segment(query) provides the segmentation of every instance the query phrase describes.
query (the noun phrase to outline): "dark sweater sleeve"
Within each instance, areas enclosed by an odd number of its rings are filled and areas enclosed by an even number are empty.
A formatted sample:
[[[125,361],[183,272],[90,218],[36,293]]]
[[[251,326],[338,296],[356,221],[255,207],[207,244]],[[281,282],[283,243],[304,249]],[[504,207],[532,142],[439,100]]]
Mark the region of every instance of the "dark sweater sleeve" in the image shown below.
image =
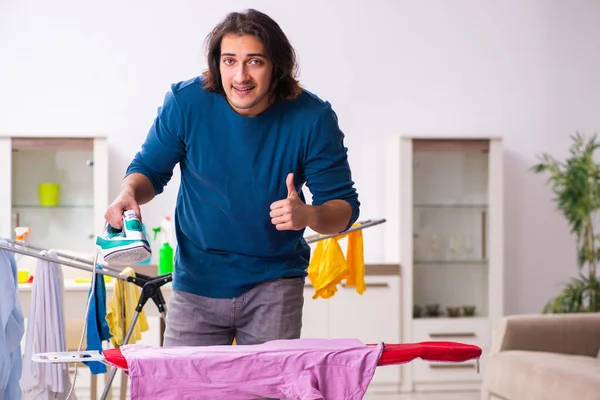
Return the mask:
[[[352,216],[345,230],[349,229],[358,218],[360,204],[352,177],[347,155],[347,149],[344,145],[344,134],[339,128],[337,116],[328,103],[327,104],[311,134],[307,149],[307,155],[304,169],[307,185],[313,197],[312,205],[320,205],[330,200],[339,199],[347,201],[352,208]]]
[[[158,109],[158,113],[142,146],[128,167],[125,176],[134,173],[140,173],[148,177],[154,188],[155,194],[161,194],[172,176],[174,167],[182,158],[185,153],[185,144],[182,138],[182,123],[180,110],[172,90],[166,94],[163,105]]]

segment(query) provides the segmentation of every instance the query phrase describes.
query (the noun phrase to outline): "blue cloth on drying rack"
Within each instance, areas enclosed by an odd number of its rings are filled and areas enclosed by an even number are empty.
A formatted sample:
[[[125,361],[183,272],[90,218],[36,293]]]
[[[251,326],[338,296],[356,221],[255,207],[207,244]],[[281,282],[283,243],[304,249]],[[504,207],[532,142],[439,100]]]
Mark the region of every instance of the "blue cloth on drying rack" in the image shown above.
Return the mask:
[[[17,276],[17,268],[14,254],[5,250],[0,250],[0,399],[21,400],[21,391],[20,380],[22,372],[22,361],[21,342],[24,332],[24,319],[18,295]]]
[[[98,274],[96,277],[96,281],[94,294],[90,302],[90,305],[87,322],[87,333],[86,338],[88,351],[97,350],[102,354],[102,341],[110,340],[111,336],[108,324],[106,320],[106,292],[104,279],[104,275]],[[99,374],[106,373],[107,369],[106,365],[100,362],[94,361],[92,362],[83,362],[90,368],[91,374]],[[91,285],[88,294],[89,299],[92,287]],[[102,269],[100,265],[97,265],[97,269]]]

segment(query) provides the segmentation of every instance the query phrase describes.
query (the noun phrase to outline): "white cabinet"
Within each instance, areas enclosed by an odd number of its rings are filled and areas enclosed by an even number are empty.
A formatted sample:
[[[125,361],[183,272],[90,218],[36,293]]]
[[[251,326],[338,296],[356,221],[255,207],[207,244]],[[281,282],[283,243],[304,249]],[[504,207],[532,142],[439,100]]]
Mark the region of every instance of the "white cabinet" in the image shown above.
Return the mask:
[[[15,239],[15,226],[31,227],[29,242],[37,246],[81,254],[95,254],[95,238],[103,228],[105,211],[108,206],[108,147],[106,138],[97,136],[79,137],[56,137],[6,136],[0,138],[0,170],[4,176],[0,181],[0,236]],[[58,189],[58,195],[55,203],[48,204],[41,201],[39,185],[43,183],[53,183]]]
[[[395,137],[387,149],[386,166],[386,262],[399,262],[402,266],[402,342],[415,342],[432,340],[471,343],[480,346],[487,354],[493,321],[503,315],[503,174],[502,143],[500,138],[445,138]],[[471,363],[432,365],[417,361],[403,366],[403,389],[408,391],[445,388],[466,389],[474,387],[480,382],[482,374],[477,374]]]
[[[304,289],[304,300],[303,315],[301,335],[302,338],[327,338],[329,334],[329,319],[330,313],[329,300],[323,299],[322,298],[312,299],[314,292],[314,288],[307,282]]]
[[[367,289],[362,295],[358,295],[352,287],[341,287],[337,294],[330,300],[330,336],[334,338],[356,338],[367,344],[383,342],[393,344],[400,343],[400,277],[366,276],[365,280]],[[400,385],[400,365],[378,367],[372,381],[372,385]]]
[[[414,381],[418,387],[427,388],[430,384],[434,389],[436,384],[461,382],[468,384],[483,376],[482,372],[486,362],[486,351],[491,343],[491,337],[488,319],[479,317],[469,318],[446,318],[442,317],[437,319],[431,318],[421,318],[413,320],[413,336],[419,341],[455,341],[463,343],[476,345],[484,349],[484,353],[479,361],[479,374],[477,374],[477,365],[475,360],[461,363],[431,363],[418,360],[411,365]]]
[[[328,299],[312,299],[314,290],[307,281],[305,292],[305,304],[303,312],[303,337],[338,338],[347,338],[360,339],[364,344],[386,343],[395,344],[400,343],[400,276],[365,276],[366,291],[360,296],[354,287],[338,286],[338,290],[334,296]],[[397,391],[401,382],[400,365],[378,367],[370,386],[378,390]]]

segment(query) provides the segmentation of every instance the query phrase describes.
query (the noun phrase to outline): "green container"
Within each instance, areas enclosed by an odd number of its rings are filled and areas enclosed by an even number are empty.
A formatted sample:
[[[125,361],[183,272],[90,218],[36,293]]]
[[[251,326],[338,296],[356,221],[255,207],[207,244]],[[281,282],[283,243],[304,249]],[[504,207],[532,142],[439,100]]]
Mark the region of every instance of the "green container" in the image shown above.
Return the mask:
[[[174,263],[173,250],[167,241],[159,248],[158,263],[158,274],[160,275],[174,272],[173,271],[173,265]]]
[[[59,203],[60,187],[58,183],[41,183],[38,185],[39,201],[41,206],[53,207],[58,205]]]

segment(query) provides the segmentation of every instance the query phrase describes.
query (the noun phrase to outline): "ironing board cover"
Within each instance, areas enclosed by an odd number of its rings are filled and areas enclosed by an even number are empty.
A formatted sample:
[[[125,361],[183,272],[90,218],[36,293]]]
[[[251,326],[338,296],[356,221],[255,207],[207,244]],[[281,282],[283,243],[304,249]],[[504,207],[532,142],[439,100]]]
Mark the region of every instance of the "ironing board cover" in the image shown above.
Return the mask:
[[[384,344],[384,348],[377,366],[393,365],[405,363],[412,361],[418,358],[432,362],[465,362],[470,360],[479,359],[482,353],[482,349],[478,346],[455,342],[447,341],[431,341],[426,342],[395,344]],[[126,358],[122,354],[119,348],[103,350],[103,355],[108,363],[118,368],[127,370],[128,367]]]

